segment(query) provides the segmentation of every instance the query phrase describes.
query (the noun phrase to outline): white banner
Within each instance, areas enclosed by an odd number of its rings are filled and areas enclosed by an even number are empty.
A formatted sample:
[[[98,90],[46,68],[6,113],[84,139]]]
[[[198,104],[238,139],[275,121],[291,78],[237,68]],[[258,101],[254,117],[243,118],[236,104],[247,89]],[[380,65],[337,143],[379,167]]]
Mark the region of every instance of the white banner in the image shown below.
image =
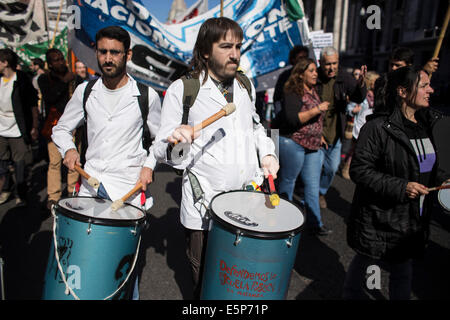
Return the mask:
[[[45,7],[44,0],[33,0],[21,1],[3,0],[0,4],[0,39],[6,46],[15,47],[34,41],[38,42],[47,40],[46,22]]]
[[[158,21],[140,1],[110,0],[77,0],[74,4],[78,6],[80,11],[80,28],[72,28],[69,40],[69,45],[73,50],[76,56],[91,68],[99,71],[93,50],[96,32],[101,28],[111,25],[118,25],[126,29],[131,34],[133,55],[132,61],[128,63],[128,71],[140,81],[152,86],[163,90],[186,71],[192,56],[192,52],[200,26],[208,18],[220,16],[220,5],[203,14],[181,23],[168,25]],[[244,33],[241,62],[241,68],[252,79],[273,71],[287,65],[289,51],[295,45],[303,45],[301,32],[302,24],[289,20],[282,0],[229,0],[224,2],[224,16],[232,19],[239,23]]]

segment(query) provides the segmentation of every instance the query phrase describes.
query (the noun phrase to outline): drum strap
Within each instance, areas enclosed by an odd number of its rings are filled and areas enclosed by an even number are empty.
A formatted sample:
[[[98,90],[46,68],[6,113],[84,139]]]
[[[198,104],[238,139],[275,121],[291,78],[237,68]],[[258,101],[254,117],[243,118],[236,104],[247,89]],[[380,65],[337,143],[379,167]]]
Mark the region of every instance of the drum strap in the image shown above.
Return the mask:
[[[197,178],[189,169],[186,169],[186,170],[189,180],[192,189],[194,204],[195,204],[199,201],[204,197],[204,191],[203,191]]]

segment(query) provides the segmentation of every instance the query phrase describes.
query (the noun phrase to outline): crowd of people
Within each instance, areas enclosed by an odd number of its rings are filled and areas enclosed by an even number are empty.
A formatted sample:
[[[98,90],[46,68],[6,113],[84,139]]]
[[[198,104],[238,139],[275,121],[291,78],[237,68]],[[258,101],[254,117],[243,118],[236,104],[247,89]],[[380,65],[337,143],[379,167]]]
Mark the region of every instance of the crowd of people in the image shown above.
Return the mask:
[[[17,68],[18,56],[10,49],[0,49],[0,203],[5,203],[13,193],[20,205],[26,204],[26,169],[29,164],[30,145],[41,139],[46,147],[48,156],[47,193],[47,208],[51,209],[63,195],[61,170],[63,163],[67,168],[67,195],[75,194],[77,181],[81,186],[77,194],[116,200],[126,191],[140,183],[147,199],[145,210],[150,209],[153,200],[147,187],[153,180],[153,172],[158,162],[170,164],[183,176],[180,220],[186,234],[186,254],[192,270],[194,297],[199,298],[208,230],[208,207],[213,197],[221,192],[240,189],[253,179],[258,169],[265,178],[271,176],[278,181],[278,191],[281,197],[292,202],[298,178],[303,184],[302,206],[307,217],[307,232],[324,237],[333,232],[332,226],[324,226],[320,210],[327,207],[325,197],[341,164],[343,177],[357,184],[347,229],[348,244],[356,253],[348,272],[343,292],[344,299],[360,298],[367,266],[376,263],[386,265],[391,272],[390,293],[392,299],[409,299],[411,292],[411,259],[422,255],[428,235],[431,210],[427,187],[449,182],[450,174],[439,169],[436,155],[438,151],[431,129],[442,115],[428,107],[432,92],[429,77],[437,68],[438,60],[431,60],[423,68],[413,68],[413,51],[401,47],[392,53],[390,71],[382,76],[362,65],[351,73],[339,67],[339,52],[333,47],[323,48],[318,63],[310,58],[308,47],[295,46],[288,57],[292,67],[280,75],[274,94],[275,115],[270,128],[279,129],[279,154],[276,154],[274,141],[268,137],[255,107],[256,93],[253,85],[239,69],[243,31],[237,23],[227,18],[210,18],[202,24],[193,50],[192,69],[185,77],[172,83],[167,90],[162,105],[158,93],[150,87],[143,88],[126,71],[126,63],[131,59],[130,36],[123,28],[112,26],[99,30],[95,40],[96,57],[102,74],[99,78],[91,76],[81,61],[76,62],[75,74],[68,69],[63,53],[57,49],[49,49],[46,54],[47,71],[43,60],[33,59],[31,69],[35,75],[31,78]],[[231,102],[236,108],[232,115],[220,119],[199,133],[193,127]],[[79,166],[103,182],[95,189],[74,169]],[[188,79],[195,79],[199,91],[187,100],[184,89]],[[351,147],[342,162],[342,145],[346,132],[350,132]],[[172,153],[175,144],[188,145],[181,160]],[[142,202],[137,192],[128,202],[140,206]],[[225,132],[211,147],[211,139],[218,131]],[[133,298],[138,299],[138,279],[136,279]],[[197,194],[192,181],[201,186],[201,195]],[[15,184],[9,181],[13,172]],[[143,109],[141,96],[146,97]]]

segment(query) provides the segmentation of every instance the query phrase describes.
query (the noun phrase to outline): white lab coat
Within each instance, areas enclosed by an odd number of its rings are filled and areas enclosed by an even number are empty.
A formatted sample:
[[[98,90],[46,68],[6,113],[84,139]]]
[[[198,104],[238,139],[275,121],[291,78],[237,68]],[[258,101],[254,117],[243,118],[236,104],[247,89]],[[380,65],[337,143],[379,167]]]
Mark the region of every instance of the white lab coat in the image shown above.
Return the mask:
[[[142,146],[142,117],[137,98],[140,94],[136,82],[132,77],[128,76],[131,85],[123,94],[120,99],[114,107],[104,105],[101,98],[105,87],[100,79],[94,85],[86,104],[88,137],[88,146],[84,168],[87,173],[101,182],[112,200],[116,200],[122,197],[135,186],[143,166],[153,169],[157,163],[151,147],[149,156]],[[76,148],[72,138],[72,131],[84,122],[84,113],[82,104],[84,91],[88,82],[79,85],[67,105],[63,114],[53,129],[52,138],[63,158],[68,149]],[[149,87],[148,95],[149,107],[149,113],[147,121],[151,134],[154,138],[159,128],[161,112],[160,98],[154,89]],[[79,192],[79,196],[95,196],[97,191],[88,184],[86,180],[82,178],[82,185]],[[140,197],[138,192],[127,201],[140,207]],[[153,204],[151,196],[146,203],[146,210]]]
[[[205,194],[203,205],[199,202],[194,204],[191,186],[185,170],[183,177],[182,198],[180,212],[181,223],[187,228],[197,230],[206,230],[208,221],[205,217],[205,210],[214,196],[221,192],[242,189],[244,183],[254,180],[255,175],[259,168],[257,154],[257,150],[260,159],[269,154],[275,155],[275,146],[272,140],[267,137],[265,130],[260,123],[254,104],[251,100],[246,89],[235,78],[233,86],[233,101],[236,106],[236,111],[226,117],[220,119],[209,126],[201,130],[201,134],[190,146],[190,150],[185,160],[178,164],[166,158],[168,143],[167,139],[176,128],[180,126],[182,118],[182,106],[183,84],[181,79],[176,81],[167,89],[163,104],[161,118],[161,126],[153,145],[156,158],[160,161],[166,162],[176,168],[181,169],[187,168],[196,175]],[[197,97],[189,113],[188,124],[192,126],[199,123],[220,110],[220,109],[228,103],[209,76],[206,83],[201,86]],[[252,85],[252,92],[254,97],[255,90]],[[211,141],[212,137],[215,137],[215,141]]]

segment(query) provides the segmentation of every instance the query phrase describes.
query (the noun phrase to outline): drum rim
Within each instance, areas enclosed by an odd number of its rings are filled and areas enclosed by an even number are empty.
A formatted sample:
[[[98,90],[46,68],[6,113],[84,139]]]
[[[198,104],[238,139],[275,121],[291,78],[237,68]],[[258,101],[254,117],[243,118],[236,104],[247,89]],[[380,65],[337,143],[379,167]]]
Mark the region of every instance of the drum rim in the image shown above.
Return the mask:
[[[65,208],[60,206],[59,203],[60,201],[73,198],[82,198],[97,199],[110,201],[112,200],[105,199],[98,197],[80,196],[75,197],[68,197],[62,198],[55,204],[55,208],[56,214],[60,213],[67,217],[71,218],[78,221],[89,223],[97,225],[110,226],[134,226],[142,224],[146,219],[147,213],[143,210],[131,204],[127,203],[123,205],[131,206],[143,212],[144,216],[138,219],[113,219],[93,217],[88,216],[77,213]]]
[[[450,211],[450,208],[449,208],[443,204],[443,201],[441,201],[441,192],[445,191],[444,190],[449,190],[447,189],[443,189],[443,190],[439,190],[438,192],[437,199],[438,197],[438,201],[442,208],[446,211]]]
[[[268,195],[271,193],[265,192],[246,190],[233,190],[231,191],[225,191],[218,194],[213,197],[210,203],[208,212],[209,212],[212,219],[217,222],[221,225],[228,230],[233,231],[233,233],[239,232],[238,233],[243,236],[248,236],[253,238],[270,239],[284,239],[290,236],[295,236],[299,234],[303,230],[305,226],[306,218],[301,209],[298,205],[288,200],[284,199],[283,200],[287,201],[298,208],[303,217],[303,223],[298,227],[294,229],[288,231],[278,232],[261,232],[244,228],[242,227],[238,227],[224,220],[220,217],[212,210],[211,205],[216,197],[226,193],[242,192],[251,193],[260,193]]]

